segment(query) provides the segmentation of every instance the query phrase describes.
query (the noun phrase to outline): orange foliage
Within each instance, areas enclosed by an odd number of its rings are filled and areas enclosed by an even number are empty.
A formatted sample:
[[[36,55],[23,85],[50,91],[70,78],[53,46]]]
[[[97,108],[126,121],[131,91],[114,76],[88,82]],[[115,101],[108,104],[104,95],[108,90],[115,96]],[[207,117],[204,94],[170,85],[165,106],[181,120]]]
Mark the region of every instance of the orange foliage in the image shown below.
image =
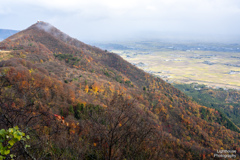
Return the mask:
[[[89,89],[88,85],[86,85],[84,90],[85,90],[86,93],[88,93]]]
[[[92,85],[92,89],[94,93],[97,93],[99,89],[99,87],[97,83],[96,82]]]

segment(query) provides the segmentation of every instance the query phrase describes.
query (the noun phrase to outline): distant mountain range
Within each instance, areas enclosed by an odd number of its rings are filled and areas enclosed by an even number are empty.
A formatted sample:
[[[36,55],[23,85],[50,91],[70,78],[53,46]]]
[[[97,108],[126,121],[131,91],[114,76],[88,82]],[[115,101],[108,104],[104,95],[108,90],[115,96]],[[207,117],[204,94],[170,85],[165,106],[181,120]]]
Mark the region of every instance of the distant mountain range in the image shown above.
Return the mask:
[[[0,29],[0,41],[1,41],[14,34],[20,31],[14,30],[4,29]]]
[[[239,158],[240,150],[240,139],[239,128],[225,119],[221,113],[214,109],[199,105],[182,92],[163,80],[147,73],[126,61],[118,55],[86,44],[67,35],[48,23],[39,21],[28,28],[13,35],[1,42],[0,61],[0,128],[6,129],[17,126],[32,139],[17,144],[11,151],[17,155],[16,159],[108,159],[140,159],[149,160],[170,159],[174,160],[181,159],[192,160],[213,159],[215,154],[219,155],[217,151],[221,149],[236,151],[235,155]],[[25,143],[31,147],[26,148]]]

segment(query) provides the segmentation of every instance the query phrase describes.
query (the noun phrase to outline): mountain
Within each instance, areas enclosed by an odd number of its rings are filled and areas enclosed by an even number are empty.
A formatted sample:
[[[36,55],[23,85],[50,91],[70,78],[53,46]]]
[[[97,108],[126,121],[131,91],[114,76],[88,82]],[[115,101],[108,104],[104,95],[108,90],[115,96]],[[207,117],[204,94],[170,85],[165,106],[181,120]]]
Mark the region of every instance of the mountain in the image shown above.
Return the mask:
[[[10,36],[20,31],[6,29],[0,29],[0,41],[5,39]]]
[[[236,150],[235,156],[239,157],[240,136],[239,129],[233,131],[228,129],[228,125],[222,126],[222,114],[216,110],[199,105],[179,90],[164,81],[149,74],[129,63],[117,55],[86,44],[71,37],[46,22],[39,22],[11,36],[0,43],[1,50],[0,75],[0,107],[0,127],[5,129],[17,126],[32,139],[25,142],[31,146],[27,148],[21,143],[17,144],[11,151],[20,159],[127,159],[207,159],[214,158],[214,154],[219,154],[217,150]]]

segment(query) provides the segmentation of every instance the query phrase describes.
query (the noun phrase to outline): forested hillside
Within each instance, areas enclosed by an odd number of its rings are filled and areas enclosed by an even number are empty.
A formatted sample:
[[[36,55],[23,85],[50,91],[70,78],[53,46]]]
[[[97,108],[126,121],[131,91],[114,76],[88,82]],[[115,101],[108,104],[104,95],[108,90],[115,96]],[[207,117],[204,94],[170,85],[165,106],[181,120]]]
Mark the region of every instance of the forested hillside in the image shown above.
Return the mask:
[[[220,89],[216,89],[210,88],[204,85],[194,84],[174,84],[174,86],[193,98],[193,100],[202,105],[212,108],[214,108],[223,113],[226,115],[225,121],[229,121],[229,119],[233,122],[239,127],[240,127],[240,93],[238,90],[228,89],[230,90],[225,90],[221,88]],[[225,125],[231,127],[228,129],[236,130],[237,128],[233,125],[227,124],[229,125]]]
[[[0,128],[6,129],[18,126],[20,130],[32,138],[23,143],[18,143],[10,150],[19,159],[140,159],[210,159],[219,149],[236,150],[239,158],[240,133],[231,130],[222,125],[222,115],[217,110],[199,105],[179,90],[164,81],[149,74],[127,62],[117,55],[83,43],[68,36],[46,22],[39,22],[1,42],[0,45],[6,49],[0,53],[2,60],[0,64],[0,114]],[[22,147],[25,143],[31,146],[28,148]],[[208,113],[206,119],[203,110]]]

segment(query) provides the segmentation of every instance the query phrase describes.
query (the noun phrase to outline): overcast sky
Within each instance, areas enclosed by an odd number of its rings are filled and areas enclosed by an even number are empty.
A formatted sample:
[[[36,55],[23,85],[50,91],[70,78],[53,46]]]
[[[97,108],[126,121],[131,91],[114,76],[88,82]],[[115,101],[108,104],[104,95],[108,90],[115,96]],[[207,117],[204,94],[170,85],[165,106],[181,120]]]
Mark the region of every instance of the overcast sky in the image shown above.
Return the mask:
[[[226,39],[240,37],[240,0],[0,0],[0,29],[7,29],[23,30],[33,24],[38,20],[42,20],[51,24],[73,37],[83,41],[90,41],[95,40],[102,41],[135,38],[152,38],[175,37],[183,37],[212,39],[214,37],[226,37]]]

